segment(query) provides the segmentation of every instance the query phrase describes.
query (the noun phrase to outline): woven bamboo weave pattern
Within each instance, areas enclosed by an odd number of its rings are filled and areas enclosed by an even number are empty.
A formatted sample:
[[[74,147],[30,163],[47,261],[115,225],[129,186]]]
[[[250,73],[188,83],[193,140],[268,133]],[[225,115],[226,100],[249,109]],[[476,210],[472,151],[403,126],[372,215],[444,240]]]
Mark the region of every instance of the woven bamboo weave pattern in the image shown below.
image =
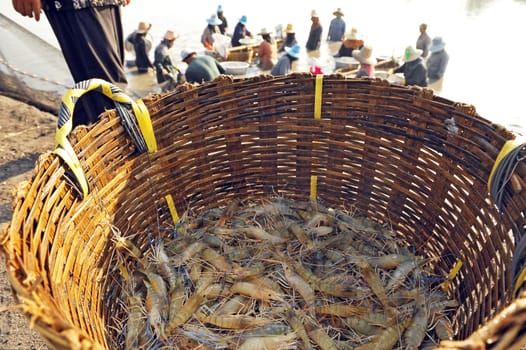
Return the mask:
[[[93,128],[76,128],[69,138],[78,156],[90,187],[90,194],[82,200],[75,189],[75,180],[55,153],[45,153],[37,162],[32,179],[19,187],[14,203],[13,219],[1,240],[13,289],[32,325],[57,349],[112,349],[118,336],[114,319],[125,312],[118,298],[121,283],[113,234],[116,230],[143,248],[148,244],[148,233],[161,236],[164,232],[150,232],[152,227],[173,221],[165,197],[171,195],[179,215],[190,209],[195,212],[226,205],[233,199],[256,199],[273,194],[304,201],[310,199],[311,181],[315,175],[317,200],[335,208],[351,207],[376,221],[390,225],[405,241],[436,260],[436,272],[446,276],[458,258],[463,264],[447,292],[461,303],[453,320],[457,342],[444,343],[444,348],[467,348],[479,341],[480,349],[493,347],[508,334],[508,349],[524,341],[526,296],[513,299],[510,267],[515,241],[521,237],[526,223],[525,166],[520,163],[513,176],[518,186],[507,186],[503,198],[503,209],[499,212],[488,195],[487,184],[490,171],[503,144],[516,136],[512,132],[479,116],[473,106],[455,102],[434,95],[431,90],[393,85],[384,80],[350,79],[337,75],[323,76],[320,119],[315,119],[316,77],[309,74],[292,74],[282,77],[263,76],[236,80],[226,76],[199,86],[185,85],[170,93],[149,96],[144,102],[150,113],[157,142],[157,153],[140,154],[126,133],[115,111],[106,112]],[[488,331],[476,333],[484,325]]]

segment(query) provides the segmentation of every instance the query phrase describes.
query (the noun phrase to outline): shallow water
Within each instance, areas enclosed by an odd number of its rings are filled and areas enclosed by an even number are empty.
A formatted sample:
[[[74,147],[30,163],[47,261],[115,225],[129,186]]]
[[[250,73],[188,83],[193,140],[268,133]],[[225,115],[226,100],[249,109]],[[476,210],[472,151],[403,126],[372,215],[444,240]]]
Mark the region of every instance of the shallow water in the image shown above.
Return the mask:
[[[326,35],[332,14],[338,7],[342,7],[348,27],[357,27],[367,43],[372,45],[377,56],[399,55],[407,45],[414,45],[418,34],[418,27],[421,22],[427,22],[430,36],[441,35],[446,43],[446,49],[450,55],[450,61],[440,95],[451,100],[474,105],[481,116],[507,126],[518,125],[525,127],[522,102],[524,89],[521,84],[526,78],[526,72],[521,65],[515,66],[514,60],[521,62],[526,53],[526,46],[522,44],[526,26],[526,1],[516,0],[413,0],[323,1],[302,1],[300,8],[297,2],[287,2],[272,0],[242,7],[234,0],[220,1],[232,30],[241,15],[248,15],[247,28],[257,34],[263,26],[272,30],[278,25],[294,24],[301,47],[305,44],[308,35],[311,9],[317,9]],[[201,51],[200,36],[206,24],[206,19],[216,10],[218,2],[198,1],[182,3],[171,0],[148,1],[132,0],[129,6],[123,9],[125,34],[131,32],[142,19],[153,23],[152,33],[156,45],[167,29],[175,29],[180,35],[173,50],[174,58],[178,60],[180,50],[186,46]],[[23,18],[12,10],[10,1],[0,2],[0,12],[35,32],[53,45],[58,46],[45,17],[38,23],[31,19]],[[320,55],[322,62],[327,60],[327,43],[323,43]],[[308,65],[307,56],[303,54],[298,67],[305,69]],[[6,43],[2,40],[2,48]]]

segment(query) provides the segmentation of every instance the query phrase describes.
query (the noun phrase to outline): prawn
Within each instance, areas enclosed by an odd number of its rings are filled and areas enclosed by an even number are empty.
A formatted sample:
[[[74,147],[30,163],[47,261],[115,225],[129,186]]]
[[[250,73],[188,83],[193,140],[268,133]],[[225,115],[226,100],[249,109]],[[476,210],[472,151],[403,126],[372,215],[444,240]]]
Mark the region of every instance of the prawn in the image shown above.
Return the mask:
[[[225,257],[218,253],[215,249],[208,247],[201,252],[201,258],[208,262],[209,263],[218,270],[222,272],[228,272],[232,270],[232,267],[228,262]]]
[[[232,277],[236,279],[241,280],[254,277],[261,275],[265,272],[265,267],[263,263],[261,262],[257,262],[252,265],[253,266],[247,267],[243,267],[236,264],[233,268],[232,271]]]
[[[347,275],[337,275],[335,276],[330,276],[320,281],[319,283],[315,284],[315,289],[319,291],[328,295],[333,296],[345,298],[357,298],[359,294],[363,293],[357,293],[357,288],[352,284],[355,282],[353,278]]]
[[[404,334],[405,347],[409,350],[414,350],[418,349],[424,339],[427,327],[428,319],[428,311],[425,305],[422,300],[419,299],[416,312],[406,330]]]
[[[221,328],[228,329],[242,329],[253,328],[262,326],[270,324],[273,320],[260,317],[252,317],[254,316],[236,314],[232,315],[222,315],[212,314],[207,316],[203,313],[199,312],[194,316],[201,322],[213,325]]]
[[[287,309],[285,313],[285,317],[292,328],[297,335],[302,341],[304,345],[305,350],[309,350],[312,349],[312,345],[311,345],[309,336],[303,323],[297,315],[295,311],[291,309]]]
[[[128,305],[129,309],[127,322],[126,327],[126,332],[125,345],[126,349],[135,349],[142,345],[141,342],[141,335],[146,325],[146,315],[142,305],[142,298],[137,295],[130,295],[128,298]]]
[[[336,342],[321,328],[314,328],[310,330],[308,330],[308,334],[311,339],[323,350],[339,350],[340,348],[337,342]]]
[[[364,315],[368,313],[370,309],[368,308],[353,305],[349,304],[338,303],[334,304],[329,304],[318,306],[316,306],[316,311],[317,313],[330,315],[342,317],[347,317],[360,315]]]
[[[328,227],[333,225],[335,221],[335,217],[325,213],[317,212],[305,223],[305,227],[312,228],[313,228],[325,225]]]
[[[178,312],[173,314],[169,319],[166,325],[165,330],[169,333],[179,326],[187,322],[194,313],[201,305],[206,299],[207,291],[207,287],[212,284],[212,279],[210,279],[204,282],[200,289],[197,290],[181,307]]]
[[[201,241],[196,241],[187,246],[185,250],[179,254],[175,256],[170,259],[171,264],[176,267],[184,264],[189,260],[206,248],[209,246],[205,243]]]
[[[249,330],[243,332],[238,336],[241,338],[248,338],[253,337],[270,336],[281,335],[289,333],[292,331],[290,326],[282,323],[270,323],[270,324],[262,326]]]
[[[242,232],[246,233],[249,237],[267,242],[269,242],[273,244],[277,244],[285,242],[286,240],[285,238],[273,235],[269,233],[261,227],[257,226],[250,225],[250,226],[243,227]]]
[[[163,306],[168,304],[169,297],[167,287],[163,278],[159,275],[153,272],[149,271],[145,269],[140,269],[137,271],[145,275],[149,283],[149,285],[152,290],[152,292],[156,294],[156,298],[158,298],[159,302]]]
[[[240,199],[238,198],[233,198],[229,203],[221,214],[217,221],[217,226],[220,227],[224,226],[228,220],[229,221],[233,217],[240,204]]]
[[[166,305],[162,305],[161,300],[148,281],[144,281],[144,286],[145,284],[147,290],[145,306],[148,313],[148,319],[150,324],[154,330],[157,337],[163,341],[167,339],[164,326],[166,321],[166,319],[163,314],[163,311],[167,309]]]
[[[168,320],[173,320],[179,312],[184,302],[185,296],[185,289],[181,277],[177,277],[175,288],[170,292],[169,309],[169,313]]]
[[[333,227],[329,226],[319,226],[309,230],[309,234],[312,236],[317,237],[323,237],[327,236],[333,232]]]
[[[386,290],[389,291],[393,290],[397,288],[403,284],[405,280],[409,273],[423,264],[426,260],[420,257],[414,256],[408,260],[401,263],[394,271],[391,277],[386,286]]]
[[[314,290],[309,283],[308,283],[297,274],[293,270],[290,266],[283,262],[282,263],[282,267],[287,281],[293,289],[297,291],[302,297],[309,308],[313,308],[316,298]]]
[[[303,265],[301,261],[297,261],[284,254],[279,251],[275,252],[279,259],[289,266],[303,279],[308,283],[315,287],[321,282],[321,279],[317,276],[310,270]]]
[[[288,226],[288,230],[294,235],[299,242],[309,250],[311,250],[315,248],[314,242],[310,239],[305,231],[299,224],[295,222],[291,222]]]
[[[380,333],[370,342],[356,347],[355,350],[391,350],[396,344],[399,340],[402,333],[407,326],[410,321],[410,319],[400,323],[398,323],[384,330]]]
[[[156,266],[159,273],[168,283],[169,287],[169,292],[176,288],[177,279],[176,274],[170,262],[170,259],[164,247],[162,241],[156,244],[153,249],[154,254],[153,255],[153,261]]]
[[[452,340],[454,334],[453,327],[450,320],[446,317],[445,316],[436,320],[434,328],[435,333],[437,337],[441,340]]]
[[[348,262],[352,263],[356,263],[359,259],[363,259],[367,261],[371,265],[376,268],[389,269],[393,269],[397,267],[402,263],[412,258],[406,255],[400,254],[384,254],[386,255],[374,256],[369,256],[349,257]]]
[[[241,295],[235,295],[230,299],[221,305],[215,312],[216,314],[221,315],[235,314],[247,307],[247,303],[248,299],[245,296]]]
[[[245,341],[241,345],[237,350],[270,350],[283,348],[287,344],[293,342],[296,338],[296,334],[293,332],[282,335],[270,336],[255,337],[249,338]]]
[[[363,319],[359,317],[355,316],[351,316],[344,319],[345,325],[361,334],[366,336],[370,336],[378,334],[382,329],[380,326],[371,324]]]
[[[126,252],[129,256],[141,262],[143,255],[141,250],[129,239],[121,235],[120,231],[115,225],[110,225],[110,228],[113,234],[113,239],[115,243],[117,250]]]
[[[380,302],[385,308],[386,310],[391,309],[387,301],[386,291],[380,278],[376,272],[374,271],[366,260],[360,259],[357,264],[360,268],[364,279],[373,292],[378,298]]]
[[[273,300],[277,301],[284,302],[281,296],[275,291],[273,289],[250,282],[242,281],[238,281],[233,284],[231,288],[231,292],[243,295],[248,296],[257,300],[267,301],[268,300]]]

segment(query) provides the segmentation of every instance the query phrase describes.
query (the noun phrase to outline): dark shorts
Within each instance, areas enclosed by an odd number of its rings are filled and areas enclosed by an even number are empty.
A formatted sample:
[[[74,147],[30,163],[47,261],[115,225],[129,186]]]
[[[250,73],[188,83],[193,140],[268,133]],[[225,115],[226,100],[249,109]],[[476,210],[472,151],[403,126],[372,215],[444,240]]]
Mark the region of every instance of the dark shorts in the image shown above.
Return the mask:
[[[79,82],[93,78],[100,78],[125,89],[127,82],[124,66],[124,43],[121,19],[121,10],[119,6],[107,6],[95,8],[90,7],[81,10],[59,11],[47,11],[46,15],[58,41],[67,64],[75,82]],[[89,92],[81,98],[82,104],[75,107],[73,118],[73,125],[93,123],[98,120],[98,116],[106,109],[114,108],[113,102],[99,93]]]

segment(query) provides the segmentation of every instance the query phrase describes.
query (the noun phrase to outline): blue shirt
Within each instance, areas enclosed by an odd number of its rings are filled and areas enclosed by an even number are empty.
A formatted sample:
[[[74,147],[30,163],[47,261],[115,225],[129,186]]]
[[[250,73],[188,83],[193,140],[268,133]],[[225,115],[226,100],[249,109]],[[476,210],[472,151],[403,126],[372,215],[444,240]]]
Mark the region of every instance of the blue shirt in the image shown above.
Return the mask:
[[[345,32],[346,26],[346,24],[342,17],[337,17],[331,20],[328,32],[328,40],[331,41],[342,41],[343,36]]]
[[[238,41],[246,36],[250,36],[251,34],[242,23],[238,22],[235,28],[232,36],[231,43],[233,47],[240,46],[242,44]]]

